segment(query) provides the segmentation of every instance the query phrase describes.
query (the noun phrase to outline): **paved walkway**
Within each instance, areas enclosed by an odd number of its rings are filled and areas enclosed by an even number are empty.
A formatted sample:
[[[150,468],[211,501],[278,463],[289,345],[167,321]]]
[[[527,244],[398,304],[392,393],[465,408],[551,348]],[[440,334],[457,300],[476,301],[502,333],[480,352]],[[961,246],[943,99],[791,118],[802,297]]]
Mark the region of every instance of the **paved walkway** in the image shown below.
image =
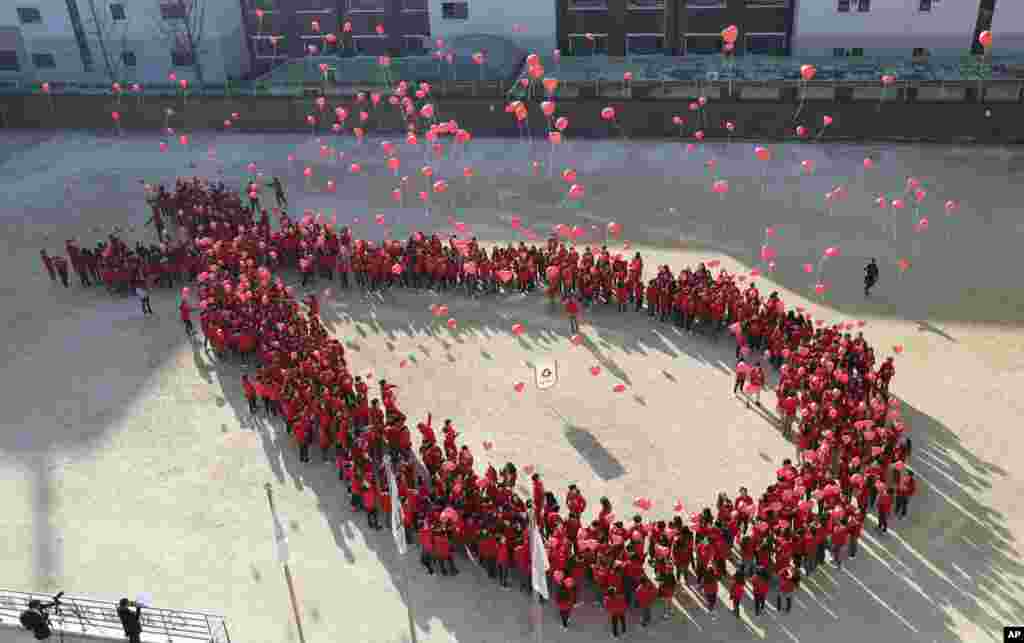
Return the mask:
[[[4,416],[0,440],[0,492],[6,500],[0,575],[12,589],[102,595],[149,593],[162,607],[222,612],[236,641],[275,643],[296,638],[282,572],[274,557],[264,482],[271,481],[290,536],[295,580],[307,641],[405,641],[407,599],[413,606],[420,641],[526,641],[531,637],[527,601],[515,592],[503,592],[470,568],[456,580],[436,579],[413,569],[410,596],[401,594],[403,568],[387,531],[371,532],[345,506],[344,495],[329,465],[300,465],[277,425],[248,417],[239,388],[239,367],[217,364],[184,340],[170,291],[154,292],[155,319],[143,319],[134,301],[91,290],[52,287],[38,263],[38,247],[58,248],[69,235],[90,243],[113,224],[138,226],[147,218],[138,181],[219,171],[236,178],[248,161],[283,177],[298,208],[334,208],[343,222],[358,217],[357,235],[382,235],[369,213],[398,218],[392,234],[449,229],[444,212],[390,208],[391,177],[365,153],[350,148],[372,177],[352,178],[302,137],[216,136],[161,156],[155,140],[98,138],[72,134],[11,133],[0,146],[0,184],[7,199],[0,248],[0,306],[7,347],[0,383]],[[650,264],[684,265],[715,257],[737,269],[753,260],[768,224],[778,230],[778,270],[761,290],[779,289],[790,305],[806,305],[825,320],[865,319],[870,340],[882,349],[903,344],[896,383],[915,442],[914,466],[923,484],[909,519],[884,538],[869,532],[862,557],[844,571],[827,570],[803,585],[792,614],[737,622],[725,611],[710,616],[683,591],[673,619],[632,638],[669,641],[692,636],[721,641],[998,641],[1000,628],[1024,615],[1024,568],[1019,561],[1024,486],[1012,458],[1024,448],[1018,425],[1022,373],[1021,302],[1013,258],[1019,254],[1018,162],[1008,151],[938,148],[780,147],[763,175],[747,144],[688,153],[678,145],[575,143],[560,149],[556,167],[573,164],[590,193],[581,211],[554,207],[565,185],[531,172],[526,150],[513,141],[481,141],[465,152],[478,174],[465,185],[459,162],[438,163],[438,174],[475,197],[459,215],[481,239],[507,239],[512,214],[544,232],[555,222],[587,226],[618,220]],[[336,334],[347,342],[357,370],[394,381],[411,416],[451,417],[469,444],[493,440],[492,461],[535,465],[553,490],[575,481],[592,500],[606,494],[622,511],[637,494],[652,497],[656,515],[668,515],[676,499],[694,509],[741,485],[763,489],[779,459],[793,452],[766,420],[731,398],[731,351],[633,315],[601,311],[587,318],[588,347],[569,346],[564,321],[536,297],[473,301],[457,296],[443,299],[461,325],[455,334],[439,327],[427,309],[436,296],[399,290],[380,299],[339,292],[323,308]],[[926,182],[928,235],[913,235],[910,209],[894,220],[871,208],[869,193],[897,191],[911,172]],[[603,616],[584,607],[568,634],[557,629],[554,612],[544,615],[546,640],[581,642],[605,635]],[[844,255],[823,267],[831,294],[814,302],[802,263],[815,261],[826,245],[840,245]],[[560,382],[552,391],[511,391],[543,359],[559,362]],[[882,263],[882,283],[873,302],[859,294],[861,263],[870,255]],[[733,189],[723,200],[711,194],[705,162],[713,152]],[[849,176],[849,200],[828,213],[821,195]],[[317,173],[308,186],[284,158],[295,146]],[[962,209],[947,222],[940,203],[961,198]],[[339,183],[335,196],[316,191],[329,172]],[[817,175],[801,176],[797,164],[805,157],[817,161]],[[875,176],[858,169],[866,152],[880,164]],[[914,263],[901,279],[895,263],[903,256]],[[515,321],[528,327],[521,341],[509,333]],[[403,153],[409,173],[420,165]],[[546,147],[533,155],[546,163]]]

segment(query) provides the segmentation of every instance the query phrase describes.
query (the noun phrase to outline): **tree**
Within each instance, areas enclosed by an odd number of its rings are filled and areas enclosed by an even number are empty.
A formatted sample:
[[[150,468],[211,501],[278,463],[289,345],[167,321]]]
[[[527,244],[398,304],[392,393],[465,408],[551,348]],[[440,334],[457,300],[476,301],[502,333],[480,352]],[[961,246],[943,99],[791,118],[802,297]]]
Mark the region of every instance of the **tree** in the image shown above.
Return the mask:
[[[87,0],[89,14],[87,18],[90,33],[98,43],[103,60],[105,72],[111,82],[121,81],[124,68],[124,54],[127,50],[127,43],[126,22],[122,20],[115,20],[113,14],[109,11],[104,11],[104,5],[97,5],[96,0]]]
[[[204,43],[206,0],[156,0],[159,9],[158,30],[163,40],[173,47],[172,55],[178,60],[180,65],[190,67],[194,70],[197,82],[201,86],[204,82],[202,60],[205,52]]]

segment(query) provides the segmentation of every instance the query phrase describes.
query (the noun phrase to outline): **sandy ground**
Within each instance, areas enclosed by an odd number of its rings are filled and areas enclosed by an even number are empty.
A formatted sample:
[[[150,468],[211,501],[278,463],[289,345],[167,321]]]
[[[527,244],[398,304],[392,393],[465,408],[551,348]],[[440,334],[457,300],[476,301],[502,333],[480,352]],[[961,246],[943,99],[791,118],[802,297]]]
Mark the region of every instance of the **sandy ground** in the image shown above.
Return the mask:
[[[297,641],[281,567],[275,562],[264,483],[270,481],[288,529],[306,641],[408,641],[406,605],[412,605],[419,641],[514,642],[535,637],[525,596],[497,588],[466,562],[458,580],[427,577],[412,558],[410,591],[388,530],[372,532],[346,508],[342,491],[329,465],[300,465],[277,424],[250,418],[240,394],[238,365],[219,364],[184,340],[171,291],[154,292],[155,318],[142,318],[136,301],[91,289],[53,287],[38,262],[38,247],[58,248],[71,235],[91,243],[110,225],[140,225],[147,217],[138,180],[168,180],[180,173],[239,177],[246,162],[285,177],[294,206],[334,211],[365,237],[385,234],[370,215],[385,213],[391,234],[448,229],[446,209],[396,208],[388,196],[395,183],[375,155],[344,140],[345,162],[320,159],[316,144],[300,137],[196,136],[192,149],[159,154],[155,139],[12,133],[0,144],[0,184],[7,199],[0,257],[0,308],[8,347],[1,373],[0,490],[6,501],[0,576],[13,589],[114,597],[148,591],[159,606],[224,613],[236,642]],[[757,164],[747,143],[687,152],[677,144],[572,143],[551,161],[549,148],[483,140],[434,166],[460,196],[456,215],[484,240],[510,239],[513,214],[542,233],[558,222],[589,227],[588,241],[603,241],[607,221],[623,222],[625,238],[644,252],[645,263],[680,266],[717,257],[735,270],[751,266],[769,224],[777,229],[778,270],[760,285],[830,321],[864,319],[869,339],[885,352],[900,343],[895,390],[902,397],[915,444],[914,468],[923,484],[909,517],[885,537],[868,530],[863,555],[842,571],[826,570],[803,584],[792,613],[737,621],[724,611],[710,616],[687,590],[678,595],[672,618],[629,638],[666,641],[694,635],[716,641],[999,641],[1002,626],[1024,621],[1024,568],[1020,561],[1022,479],[1011,460],[1024,446],[1017,424],[1024,356],[1020,327],[1024,308],[1013,267],[1022,236],[1017,226],[1019,165],[1014,152],[1000,149],[778,147],[770,164]],[[780,459],[793,453],[765,415],[746,408],[730,395],[732,347],[685,335],[641,315],[599,310],[586,316],[584,347],[569,344],[565,321],[540,298],[506,295],[480,300],[403,291],[370,297],[334,288],[323,315],[348,345],[357,371],[398,383],[401,402],[413,417],[452,418],[480,462],[534,464],[558,494],[576,482],[593,502],[607,494],[623,515],[635,495],[651,496],[655,515],[668,517],[677,498],[693,511],[741,485],[762,490]],[[573,630],[561,632],[551,609],[544,614],[544,640],[582,642],[607,633],[603,615],[589,605],[578,610]],[[875,192],[896,196],[909,173],[921,178],[929,194],[921,211],[892,216],[871,206]],[[557,207],[565,185],[546,174],[573,166],[590,192],[581,209]],[[828,297],[813,298],[813,280],[800,269],[830,245],[840,245],[844,255],[823,265]],[[861,264],[874,255],[882,265],[882,284],[871,302],[859,294]],[[533,365],[557,361],[560,383],[545,392],[533,387]],[[724,200],[710,193],[706,160],[714,157],[733,190]],[[427,311],[434,302],[447,303],[460,328],[451,333]],[[828,213],[821,195],[842,182],[851,196]],[[404,173],[414,176],[424,157],[403,151]],[[350,158],[362,161],[368,176],[350,177],[343,169]],[[960,211],[947,218],[940,205],[948,198],[963,200]],[[868,153],[880,167],[866,177],[859,163]],[[910,230],[922,215],[932,219],[927,235]],[[816,175],[801,176],[798,163],[814,159]],[[320,191],[328,175],[337,178],[338,194]],[[904,256],[913,266],[901,278],[895,264]],[[301,166],[315,167],[315,179],[303,182]],[[528,329],[520,339],[509,332],[516,321]],[[467,182],[460,170],[469,163],[478,175]],[[284,156],[295,150],[301,160],[290,167]]]

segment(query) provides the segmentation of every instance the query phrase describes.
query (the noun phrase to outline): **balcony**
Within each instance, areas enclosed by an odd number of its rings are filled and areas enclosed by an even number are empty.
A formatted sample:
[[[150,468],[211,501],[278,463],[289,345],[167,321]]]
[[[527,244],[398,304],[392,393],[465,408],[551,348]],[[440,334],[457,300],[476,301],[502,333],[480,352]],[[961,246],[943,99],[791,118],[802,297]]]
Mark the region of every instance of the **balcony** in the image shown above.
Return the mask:
[[[607,12],[608,10],[607,0],[568,0],[568,10],[571,12]]]

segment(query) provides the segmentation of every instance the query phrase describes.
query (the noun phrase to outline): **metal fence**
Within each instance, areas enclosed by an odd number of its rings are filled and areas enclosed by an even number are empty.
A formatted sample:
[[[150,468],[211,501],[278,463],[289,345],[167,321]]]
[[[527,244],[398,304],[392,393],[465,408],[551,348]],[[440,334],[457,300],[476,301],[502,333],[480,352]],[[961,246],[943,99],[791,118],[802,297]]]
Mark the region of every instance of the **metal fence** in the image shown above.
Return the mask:
[[[627,71],[635,81],[678,82],[716,82],[753,83],[800,82],[800,65],[813,64],[817,71],[815,82],[835,84],[877,83],[883,74],[891,74],[901,83],[1005,81],[1024,80],[1024,57],[996,57],[985,59],[969,56],[958,58],[931,58],[924,60],[865,58],[828,58],[816,59],[747,55],[731,59],[716,55],[676,57],[661,55],[615,57],[578,55],[555,58],[550,55],[540,55],[546,76],[558,78],[563,83],[621,82]],[[319,57],[285,62],[260,79],[189,87],[186,94],[219,97],[286,96],[314,93],[338,94],[355,85],[385,87],[400,80],[467,87],[508,87],[519,78],[525,77],[526,69],[520,60],[510,67],[440,62],[428,56],[394,57],[388,68],[381,67],[376,57],[341,58]],[[137,85],[127,80],[121,83],[123,100],[144,96],[181,96],[183,89],[171,82]],[[49,81],[50,93],[73,95],[110,95],[112,84]],[[22,95],[42,91],[39,81],[0,80],[0,95]],[[320,64],[327,65],[327,74],[321,73]]]
[[[221,616],[192,611],[174,610],[145,606],[141,610],[143,641],[165,641],[169,643],[230,643],[226,620]],[[117,613],[117,602],[113,600],[102,600],[66,595],[61,598],[61,612],[50,609],[51,623],[55,633],[62,631],[70,635],[78,635],[91,638],[124,640],[124,631]],[[0,626],[20,628],[20,615],[27,607],[30,600],[37,599],[45,603],[51,600],[51,595],[5,590],[0,590]]]

